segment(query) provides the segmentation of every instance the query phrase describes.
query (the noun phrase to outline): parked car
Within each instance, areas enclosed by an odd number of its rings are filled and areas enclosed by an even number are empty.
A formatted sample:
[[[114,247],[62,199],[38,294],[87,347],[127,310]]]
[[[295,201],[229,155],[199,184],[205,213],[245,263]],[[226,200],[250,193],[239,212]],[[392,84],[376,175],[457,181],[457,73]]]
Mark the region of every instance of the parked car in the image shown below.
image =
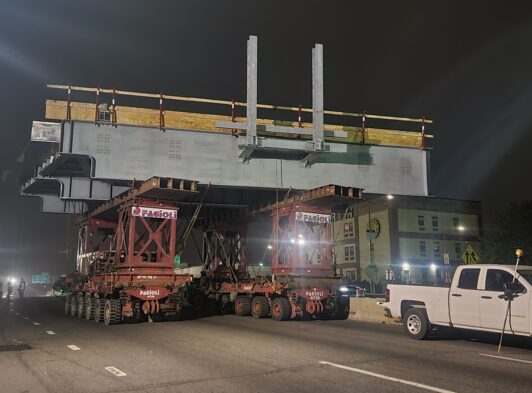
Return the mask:
[[[346,284],[340,287],[340,291],[346,294],[350,297],[365,297],[366,290],[363,288],[359,286],[350,284]]]

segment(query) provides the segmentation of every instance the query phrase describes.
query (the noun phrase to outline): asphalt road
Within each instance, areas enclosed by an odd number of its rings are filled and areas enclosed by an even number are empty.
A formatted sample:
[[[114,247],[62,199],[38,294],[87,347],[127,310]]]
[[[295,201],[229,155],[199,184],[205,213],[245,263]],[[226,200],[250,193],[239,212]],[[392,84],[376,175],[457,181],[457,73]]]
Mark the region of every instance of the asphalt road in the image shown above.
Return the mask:
[[[250,317],[218,316],[174,322],[108,326],[64,315],[62,298],[25,298],[0,307],[0,345],[22,343],[30,345],[33,349],[13,352],[0,352],[0,393],[35,392],[155,392],[400,392],[532,392],[532,339],[510,340],[498,356],[495,336],[471,338],[464,334],[448,339],[417,341],[407,338],[400,326],[354,321],[301,321],[279,322],[269,319],[256,320]]]

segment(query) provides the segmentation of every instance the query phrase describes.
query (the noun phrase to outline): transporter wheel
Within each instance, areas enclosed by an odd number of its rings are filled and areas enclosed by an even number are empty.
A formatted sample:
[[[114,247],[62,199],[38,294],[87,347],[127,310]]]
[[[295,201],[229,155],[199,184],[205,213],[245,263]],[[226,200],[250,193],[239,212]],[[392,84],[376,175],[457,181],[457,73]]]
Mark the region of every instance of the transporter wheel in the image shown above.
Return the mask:
[[[72,294],[71,296],[70,294],[65,297],[65,308],[64,306],[65,315],[70,315],[71,313],[71,302]]]
[[[78,299],[77,295],[72,295],[71,299],[70,314],[72,316],[76,316],[78,311]]]
[[[105,298],[96,298],[95,301],[94,319],[96,323],[103,322],[104,314]]]
[[[403,318],[403,323],[405,330],[409,336],[415,339],[421,340],[427,338],[430,330],[430,325],[427,314],[425,309],[421,308],[409,308],[406,312]]]
[[[252,301],[252,316],[255,318],[267,318],[270,314],[270,305],[268,299],[264,296],[255,296]]]
[[[200,314],[204,313],[205,307],[205,296],[201,293],[197,292],[199,293],[194,294],[191,304],[193,309],[195,313]]]
[[[283,297],[278,297],[272,300],[271,311],[272,318],[278,321],[282,321],[289,320],[291,317],[292,312],[292,308],[290,303],[288,299]]]
[[[220,313],[223,314],[230,314],[234,313],[234,302],[230,302],[230,296],[226,294],[221,296],[219,305]]]
[[[214,315],[218,313],[219,309],[218,302],[213,298],[208,298],[206,302],[206,307],[208,316],[209,315]]]
[[[181,310],[180,310],[173,313],[167,313],[165,316],[165,320],[168,321],[177,321],[181,319]]]
[[[243,296],[239,296],[236,298],[235,305],[235,314],[241,316],[247,316],[251,314],[251,306],[252,300],[248,297]]]
[[[95,311],[95,298],[89,295],[88,295],[85,300],[85,316],[86,320],[89,320],[94,319]]]
[[[104,323],[107,325],[117,324],[120,323],[122,314],[122,308],[121,303],[119,299],[108,299],[105,301],[104,312]]]
[[[77,299],[78,304],[77,311],[77,315],[80,319],[81,318],[85,317],[86,301],[86,296],[85,298],[84,294],[80,294]]]
[[[338,302],[336,305],[336,311],[334,315],[334,319],[339,320],[344,320],[348,319],[350,310],[350,305],[349,301],[345,302]]]

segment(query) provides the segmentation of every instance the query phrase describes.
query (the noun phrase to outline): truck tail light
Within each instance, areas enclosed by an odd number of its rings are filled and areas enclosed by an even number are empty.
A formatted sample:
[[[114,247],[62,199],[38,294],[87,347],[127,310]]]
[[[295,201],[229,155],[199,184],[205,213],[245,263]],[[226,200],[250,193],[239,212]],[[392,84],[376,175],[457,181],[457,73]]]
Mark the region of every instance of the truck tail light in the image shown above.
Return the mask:
[[[390,290],[387,288],[385,291],[385,302],[389,302],[390,300]]]

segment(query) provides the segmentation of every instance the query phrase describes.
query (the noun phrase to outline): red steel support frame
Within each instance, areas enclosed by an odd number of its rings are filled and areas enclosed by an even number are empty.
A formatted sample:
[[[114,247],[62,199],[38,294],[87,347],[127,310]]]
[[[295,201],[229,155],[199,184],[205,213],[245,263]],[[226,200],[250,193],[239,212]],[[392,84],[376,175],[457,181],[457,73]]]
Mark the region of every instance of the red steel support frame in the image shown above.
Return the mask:
[[[163,97],[164,97],[162,92],[160,92],[159,105],[159,111],[160,129],[161,131],[165,131],[165,120],[164,115],[165,117],[163,102]]]
[[[99,125],[99,113],[100,95],[100,91],[99,84],[96,90],[95,109],[95,124]]]
[[[425,116],[422,116],[421,121],[421,142],[420,149],[424,150],[425,148]]]
[[[272,213],[273,220],[272,273],[276,275],[297,274],[306,274],[316,276],[328,276],[333,269],[332,264],[332,215],[330,210],[313,206],[300,204],[293,204],[275,209]]]

